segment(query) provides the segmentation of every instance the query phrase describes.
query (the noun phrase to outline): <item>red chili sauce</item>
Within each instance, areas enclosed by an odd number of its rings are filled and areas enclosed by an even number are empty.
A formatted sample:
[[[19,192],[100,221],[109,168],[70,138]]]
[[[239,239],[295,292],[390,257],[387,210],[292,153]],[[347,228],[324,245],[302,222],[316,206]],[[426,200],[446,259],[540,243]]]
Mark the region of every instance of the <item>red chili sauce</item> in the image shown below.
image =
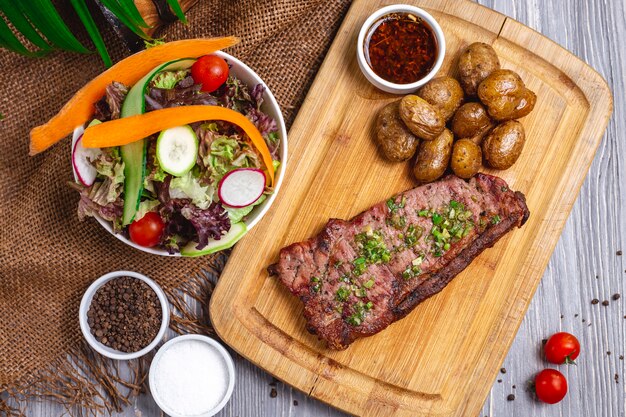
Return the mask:
[[[410,84],[423,78],[430,72],[434,65],[437,57],[437,41],[431,28],[421,18],[409,13],[394,13],[385,16],[372,25],[365,43],[365,54],[371,67],[376,74],[388,81],[398,84]]]

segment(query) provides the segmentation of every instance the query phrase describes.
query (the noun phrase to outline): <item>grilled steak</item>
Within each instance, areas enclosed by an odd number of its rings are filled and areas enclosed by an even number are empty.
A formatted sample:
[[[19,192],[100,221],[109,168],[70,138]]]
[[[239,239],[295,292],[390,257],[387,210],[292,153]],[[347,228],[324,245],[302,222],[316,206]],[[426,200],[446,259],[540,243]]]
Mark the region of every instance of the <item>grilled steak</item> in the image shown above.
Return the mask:
[[[280,250],[279,262],[268,267],[269,274],[279,277],[283,284],[304,303],[304,313],[310,332],[325,340],[331,349],[344,349],[356,339],[377,333],[393,322],[404,317],[422,301],[440,291],[477,256],[513,228],[524,224],[529,215],[523,194],[511,191],[505,181],[493,176],[479,174],[467,182],[454,176],[404,192],[374,206],[348,221],[331,219],[318,235],[306,241],[293,244]]]

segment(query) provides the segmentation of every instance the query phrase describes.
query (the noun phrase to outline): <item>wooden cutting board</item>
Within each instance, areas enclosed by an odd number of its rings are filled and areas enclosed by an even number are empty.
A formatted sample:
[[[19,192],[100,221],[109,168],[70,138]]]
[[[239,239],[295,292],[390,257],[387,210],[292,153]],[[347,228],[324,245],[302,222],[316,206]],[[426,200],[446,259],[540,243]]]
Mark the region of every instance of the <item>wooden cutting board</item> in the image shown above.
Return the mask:
[[[347,219],[398,192],[414,187],[409,163],[386,163],[378,153],[373,140],[373,125],[378,110],[397,97],[375,90],[361,74],[356,59],[356,38],[361,25],[372,11],[396,1],[356,0],[347,15],[290,132],[289,154],[285,182],[273,207],[260,224],[236,246],[221,277],[210,306],[212,322],[220,337],[239,353],[278,378],[319,399],[352,414],[368,416],[477,416],[503,361],[556,244],[605,129],[612,110],[611,92],[602,77],[578,58],[540,34],[496,12],[465,0],[424,0],[411,2],[428,10],[440,23],[446,36],[448,53],[441,73],[451,72],[460,49],[477,40],[493,45],[504,67],[516,70],[539,98],[534,112],[523,120],[528,139],[520,159],[509,171],[485,171],[503,177],[513,189],[524,192],[532,215],[525,227],[515,230],[482,254],[442,292],[421,304],[408,316],[375,336],[357,341],[344,352],[331,351],[305,330],[301,303],[265,271],[267,266],[276,261],[279,248],[315,235],[330,217]]]

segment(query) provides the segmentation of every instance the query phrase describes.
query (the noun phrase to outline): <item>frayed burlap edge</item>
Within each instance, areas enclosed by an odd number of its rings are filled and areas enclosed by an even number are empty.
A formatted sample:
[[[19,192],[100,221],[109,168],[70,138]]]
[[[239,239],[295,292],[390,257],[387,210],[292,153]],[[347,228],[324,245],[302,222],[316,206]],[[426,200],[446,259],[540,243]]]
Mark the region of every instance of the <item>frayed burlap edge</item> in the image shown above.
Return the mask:
[[[150,357],[144,357],[126,362],[129,370],[127,377],[123,377],[120,371],[120,362],[108,359],[94,352],[84,341],[65,357],[55,360],[47,369],[27,377],[13,386],[1,388],[8,394],[8,398],[0,402],[0,412],[8,416],[25,416],[24,408],[27,401],[34,401],[50,400],[62,405],[65,409],[67,415],[78,416],[93,416],[120,411],[138,394],[143,391]]]
[[[79,417],[110,415],[115,412],[121,412],[139,394],[147,390],[147,377],[150,363],[154,352],[140,358],[124,362],[126,372],[121,372],[121,362],[104,357],[93,350],[84,340],[66,356],[56,359],[46,369],[30,375],[11,385],[0,386],[0,392],[6,392],[6,398],[0,399],[0,416],[13,417],[24,417],[27,403],[33,401],[51,401],[64,406],[65,415]],[[192,333],[216,336],[210,324],[209,309],[209,301],[218,277],[218,271],[222,270],[230,252],[226,251],[207,257],[206,267],[176,289],[165,289],[171,309],[170,320],[170,329],[179,334]]]

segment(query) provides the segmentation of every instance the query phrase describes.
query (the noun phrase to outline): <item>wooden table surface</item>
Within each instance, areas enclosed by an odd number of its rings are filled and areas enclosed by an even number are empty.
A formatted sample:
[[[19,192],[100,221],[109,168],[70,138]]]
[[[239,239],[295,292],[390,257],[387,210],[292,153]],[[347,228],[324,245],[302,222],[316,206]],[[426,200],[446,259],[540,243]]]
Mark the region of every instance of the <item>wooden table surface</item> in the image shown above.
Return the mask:
[[[588,62],[604,76],[614,92],[615,111],[607,131],[558,244],[513,345],[503,365],[506,373],[499,374],[487,399],[481,416],[498,417],[625,417],[625,362],[622,355],[626,354],[626,254],[620,257],[617,251],[626,250],[626,59],[626,2],[620,0],[478,0],[481,4],[499,11],[537,30]],[[343,416],[346,415],[281,383],[234,353],[236,363],[237,381],[232,400],[218,416],[231,417]],[[576,335],[582,343],[582,353],[577,366],[559,367],[569,382],[569,394],[561,404],[550,406],[535,402],[525,390],[526,383],[536,372],[548,366],[539,356],[541,340],[558,331],[567,331]],[[118,416],[149,417],[162,415],[149,395],[144,395]],[[27,416],[55,416],[63,414],[63,408],[44,402],[32,404]],[[618,300],[613,300],[613,294],[625,294]],[[510,394],[516,395],[513,401],[506,400]],[[599,299],[600,303],[593,305],[592,299]],[[601,305],[604,300],[610,301],[608,306]]]

